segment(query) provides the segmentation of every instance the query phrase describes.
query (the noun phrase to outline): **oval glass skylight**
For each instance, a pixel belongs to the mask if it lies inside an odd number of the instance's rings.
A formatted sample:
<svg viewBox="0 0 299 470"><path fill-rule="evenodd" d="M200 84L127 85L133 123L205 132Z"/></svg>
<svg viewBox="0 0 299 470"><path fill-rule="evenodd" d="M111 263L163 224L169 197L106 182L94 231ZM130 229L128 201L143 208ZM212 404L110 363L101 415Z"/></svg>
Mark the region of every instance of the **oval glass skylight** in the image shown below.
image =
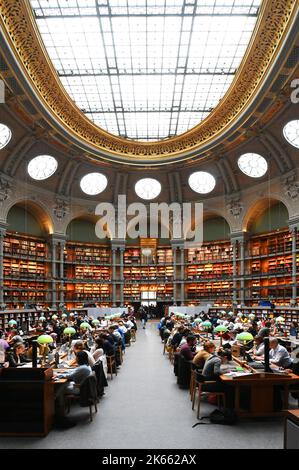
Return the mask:
<svg viewBox="0 0 299 470"><path fill-rule="evenodd" d="M81 110L100 127L118 136L141 141L155 141L179 135L198 124L215 108L230 86L246 51L257 21L261 0L215 0L211 1L159 0L30 0L42 39L59 77L67 92Z"/></svg>
<svg viewBox="0 0 299 470"><path fill-rule="evenodd" d="M162 188L160 182L154 179L150 178L145 178L138 181L135 186L135 191L138 196L142 199L149 200L156 198L160 193Z"/></svg>
<svg viewBox="0 0 299 470"><path fill-rule="evenodd" d="M248 176L255 178L261 177L265 175L268 169L268 164L265 158L258 154L254 153L247 153L240 156L238 160L238 165L241 171Z"/></svg>
<svg viewBox="0 0 299 470"><path fill-rule="evenodd" d="M12 136L11 129L10 131L9 127L4 124L0 123L0 149L3 149L9 142Z"/></svg>
<svg viewBox="0 0 299 470"><path fill-rule="evenodd" d="M284 126L283 132L285 139L293 146L297 148L299 148L299 120L293 120L289 122Z"/></svg>
<svg viewBox="0 0 299 470"><path fill-rule="evenodd" d="M207 172L200 171L194 173L190 175L189 180L189 185L193 191L194 191L201 194L206 194L210 192L215 188L216 182L215 178L209 173Z"/></svg>
<svg viewBox="0 0 299 470"><path fill-rule="evenodd" d="M100 173L91 173L86 175L81 179L80 186L83 192L88 195L97 195L101 193L106 189L108 182L106 176Z"/></svg>
<svg viewBox="0 0 299 470"><path fill-rule="evenodd" d="M43 180L47 179L53 175L56 171L58 166L58 162L54 157L47 155L41 155L34 158L29 162L27 170L30 177L36 180Z"/></svg>

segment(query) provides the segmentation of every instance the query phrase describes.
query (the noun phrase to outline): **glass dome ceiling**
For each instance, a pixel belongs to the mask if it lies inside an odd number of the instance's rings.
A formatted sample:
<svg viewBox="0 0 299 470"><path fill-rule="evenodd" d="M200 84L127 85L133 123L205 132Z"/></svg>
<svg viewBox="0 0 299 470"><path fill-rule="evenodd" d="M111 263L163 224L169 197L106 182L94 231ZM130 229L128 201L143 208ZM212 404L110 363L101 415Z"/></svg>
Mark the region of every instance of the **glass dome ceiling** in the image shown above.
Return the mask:
<svg viewBox="0 0 299 470"><path fill-rule="evenodd" d="M214 109L229 88L246 50L256 23L261 0L126 0L30 0L41 35L50 57L64 87L80 109L100 127L116 135L129 139L144 141L157 141L179 135L198 124Z"/></svg>

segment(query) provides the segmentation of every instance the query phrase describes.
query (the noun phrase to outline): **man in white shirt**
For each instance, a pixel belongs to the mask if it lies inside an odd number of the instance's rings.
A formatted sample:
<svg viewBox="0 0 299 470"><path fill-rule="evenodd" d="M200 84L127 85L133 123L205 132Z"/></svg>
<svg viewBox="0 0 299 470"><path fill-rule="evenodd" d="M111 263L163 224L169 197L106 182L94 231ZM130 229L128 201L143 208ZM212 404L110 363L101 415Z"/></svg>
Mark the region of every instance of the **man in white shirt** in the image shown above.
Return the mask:
<svg viewBox="0 0 299 470"><path fill-rule="evenodd" d="M272 337L269 341L270 351L269 353L270 363L279 367L281 367L285 369L290 369L292 365L292 360L288 352L285 347L279 344L277 339Z"/></svg>

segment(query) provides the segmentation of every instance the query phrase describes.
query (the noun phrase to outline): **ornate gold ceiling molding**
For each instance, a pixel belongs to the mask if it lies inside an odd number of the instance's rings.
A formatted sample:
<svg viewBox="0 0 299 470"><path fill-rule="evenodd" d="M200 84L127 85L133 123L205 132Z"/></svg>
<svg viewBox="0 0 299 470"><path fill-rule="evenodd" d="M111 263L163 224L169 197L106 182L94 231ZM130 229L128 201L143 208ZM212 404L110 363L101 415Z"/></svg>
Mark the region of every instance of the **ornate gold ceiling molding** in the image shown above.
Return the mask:
<svg viewBox="0 0 299 470"><path fill-rule="evenodd" d="M264 0L254 33L237 74L230 88L219 104L209 116L197 126L182 135L161 142L147 143L127 140L113 135L98 127L84 115L74 103L64 89L60 81L44 46L35 21L29 0L0 0L0 24L6 38L28 81L43 104L67 133L82 141L97 152L102 152L106 154L123 158L124 162L140 163L144 160L154 163L162 162L170 157L180 160L180 155L195 151L212 142L232 126L249 105L256 95L281 48L288 32L297 8L297 0Z"/></svg>

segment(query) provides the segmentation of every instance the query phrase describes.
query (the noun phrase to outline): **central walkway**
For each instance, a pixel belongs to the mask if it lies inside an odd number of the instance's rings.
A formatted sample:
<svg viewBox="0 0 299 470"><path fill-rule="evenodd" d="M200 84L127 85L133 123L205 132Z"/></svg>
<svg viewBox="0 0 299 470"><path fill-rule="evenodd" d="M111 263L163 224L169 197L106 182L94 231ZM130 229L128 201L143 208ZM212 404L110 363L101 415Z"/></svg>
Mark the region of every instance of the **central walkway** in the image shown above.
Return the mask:
<svg viewBox="0 0 299 470"><path fill-rule="evenodd" d="M132 344L126 351L124 363L119 371L119 375L109 382L105 397L101 400L93 422L89 424L87 408L72 408L70 415L79 421L76 427L64 431L54 430L45 438L0 438L0 448L24 448L119 449L170 449L245 448L282 448L283 438L283 419L251 421L243 421L235 426L205 425L191 429L196 420L196 412L191 410L191 404L188 391L179 389L173 371L173 367L162 353L163 346L157 332L156 323L148 323L146 330L139 327L137 334L137 342ZM202 414L207 415L214 409L210 404L202 403Z"/></svg>

